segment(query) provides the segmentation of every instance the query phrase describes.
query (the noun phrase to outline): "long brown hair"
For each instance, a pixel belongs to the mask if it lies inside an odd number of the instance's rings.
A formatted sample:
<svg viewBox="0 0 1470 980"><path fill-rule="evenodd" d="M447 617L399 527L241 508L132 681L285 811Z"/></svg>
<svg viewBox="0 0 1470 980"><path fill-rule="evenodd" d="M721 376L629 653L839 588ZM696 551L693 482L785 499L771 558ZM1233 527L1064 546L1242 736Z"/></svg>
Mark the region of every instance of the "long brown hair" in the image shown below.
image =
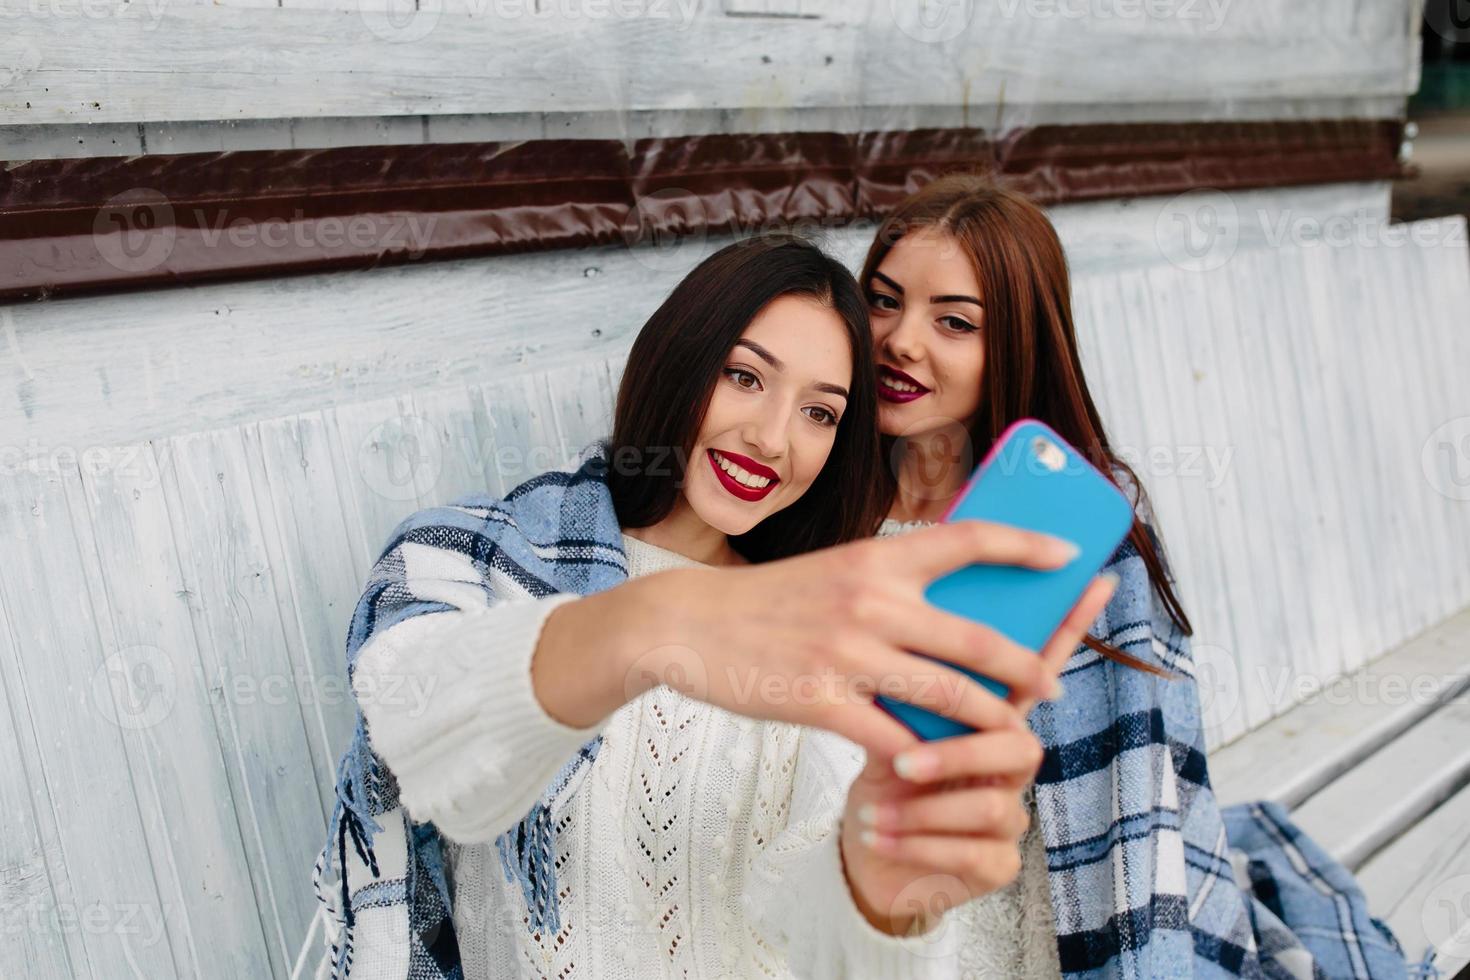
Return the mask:
<svg viewBox="0 0 1470 980"><path fill-rule="evenodd" d="M648 527L669 514L677 500L691 453L722 368L736 341L764 307L782 295L805 296L832 308L845 324L852 356L852 381L831 451L817 478L799 500L771 515L744 534L730 537L731 547L754 564L871 536L885 512L874 490L873 463L879 453L876 378L867 305L858 284L846 267L803 238L771 233L732 243L704 260L682 280L641 329L630 350L617 397L611 441L609 484L619 522L625 527Z"/></svg>
<svg viewBox="0 0 1470 980"><path fill-rule="evenodd" d="M882 224L864 262L860 280L865 290L871 288L875 272L894 244L911 232L930 227L950 236L970 259L982 289L984 361L981 406L969 435L977 457L982 456L1010 424L1023 417L1035 417L1051 426L1123 490L1122 475L1134 490L1135 519L1127 537L1142 558L1152 584L1178 628L1190 636L1194 631L1172 586L1161 542L1138 515L1148 508L1146 491L1136 474L1112 448L1084 378L1071 311L1069 273L1063 248L1051 222L1033 202L983 176L959 174L939 178L902 202ZM1157 674L1166 672L1090 635L1083 642L1104 657ZM891 508L898 489L896 469L880 466L884 512ZM898 437L882 435L884 458L892 461Z"/></svg>

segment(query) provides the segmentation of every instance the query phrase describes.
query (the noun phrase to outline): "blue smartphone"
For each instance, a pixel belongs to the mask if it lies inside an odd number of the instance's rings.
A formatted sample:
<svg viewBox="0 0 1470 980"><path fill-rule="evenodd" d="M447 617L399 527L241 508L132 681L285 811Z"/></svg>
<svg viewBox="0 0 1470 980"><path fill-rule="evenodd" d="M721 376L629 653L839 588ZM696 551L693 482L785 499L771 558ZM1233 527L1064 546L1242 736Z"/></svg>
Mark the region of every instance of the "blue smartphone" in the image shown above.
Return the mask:
<svg viewBox="0 0 1470 980"><path fill-rule="evenodd" d="M1118 488L1046 424L1030 418L1017 421L1000 436L942 520L980 519L1050 534L1075 543L1081 554L1061 569L1041 570L1009 565L971 564L937 579L926 588L925 597L932 605L989 626L1029 649L1040 650L1128 534L1134 518L1132 505ZM878 694L874 701L926 742L971 733L972 727L908 702ZM1008 694L1008 687L963 667L948 663L1002 698Z"/></svg>

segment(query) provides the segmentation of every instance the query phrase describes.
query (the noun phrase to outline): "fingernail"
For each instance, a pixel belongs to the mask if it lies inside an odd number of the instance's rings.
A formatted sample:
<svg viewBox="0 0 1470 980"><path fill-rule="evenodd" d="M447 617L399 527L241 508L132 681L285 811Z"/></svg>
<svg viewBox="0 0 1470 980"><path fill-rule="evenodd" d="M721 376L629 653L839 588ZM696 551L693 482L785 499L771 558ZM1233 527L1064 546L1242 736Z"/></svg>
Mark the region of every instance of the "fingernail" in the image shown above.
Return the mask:
<svg viewBox="0 0 1470 980"><path fill-rule="evenodd" d="M1110 571L1099 576L1103 579L1109 582L1116 587L1120 580L1120 576L1115 572Z"/></svg>
<svg viewBox="0 0 1470 980"><path fill-rule="evenodd" d="M1053 678L1048 695L1048 700L1059 700L1064 696L1065 690L1063 682L1058 678Z"/></svg>
<svg viewBox="0 0 1470 980"><path fill-rule="evenodd" d="M860 832L860 840L863 845L870 848L876 847L877 835L872 829L866 829Z"/></svg>
<svg viewBox="0 0 1470 980"><path fill-rule="evenodd" d="M1080 547L1073 542L1057 539L1057 547L1054 549L1061 560L1069 563L1074 560L1080 555L1081 551Z"/></svg>
<svg viewBox="0 0 1470 980"><path fill-rule="evenodd" d="M923 750L915 750L899 754L894 761L894 769L899 777L909 781L914 781L926 778L932 775L938 766L938 759L933 753Z"/></svg>
<svg viewBox="0 0 1470 980"><path fill-rule="evenodd" d="M881 835L872 830L862 830L860 834L860 841L864 846L874 850L885 851L890 849L894 838L888 835Z"/></svg>
<svg viewBox="0 0 1470 980"><path fill-rule="evenodd" d="M871 803L865 803L859 807L857 814L859 821L865 824L872 825L877 825L877 808L875 804Z"/></svg>

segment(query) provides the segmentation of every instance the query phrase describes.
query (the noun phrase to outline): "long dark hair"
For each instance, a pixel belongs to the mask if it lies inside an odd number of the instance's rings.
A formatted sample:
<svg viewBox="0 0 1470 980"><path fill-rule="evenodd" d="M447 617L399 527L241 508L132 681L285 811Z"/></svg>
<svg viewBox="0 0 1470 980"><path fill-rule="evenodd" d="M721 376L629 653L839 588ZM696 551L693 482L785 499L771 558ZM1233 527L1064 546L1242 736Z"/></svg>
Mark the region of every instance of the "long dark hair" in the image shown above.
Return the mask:
<svg viewBox="0 0 1470 980"><path fill-rule="evenodd" d="M616 402L609 475L615 509L622 527L649 527L668 515L677 501L697 435L726 358L749 324L772 300L789 295L808 297L832 308L846 325L853 365L849 394L829 457L810 489L798 500L730 541L735 550L750 562L769 561L873 535L884 514L876 479L879 444L873 343L865 298L850 272L807 240L785 234L760 236L730 244L704 260L680 282L642 328L630 350Z"/></svg>
<svg viewBox="0 0 1470 980"><path fill-rule="evenodd" d="M881 262L901 237L924 228L934 228L952 237L972 262L985 306L982 402L969 436L978 459L1012 422L1030 416L1046 422L1119 486L1130 482L1136 513L1128 539L1142 557L1152 584L1178 628L1188 636L1194 631L1170 582L1162 546L1138 515L1148 508L1146 492L1136 474L1112 448L1084 378L1070 304L1070 282L1065 254L1052 223L1033 202L983 176L960 174L937 179L901 203L880 228L863 265L860 282L868 289ZM1089 635L1084 643L1105 657L1154 673L1167 673ZM898 491L897 472L881 466L880 495L886 513ZM897 437L882 436L884 459L893 459Z"/></svg>

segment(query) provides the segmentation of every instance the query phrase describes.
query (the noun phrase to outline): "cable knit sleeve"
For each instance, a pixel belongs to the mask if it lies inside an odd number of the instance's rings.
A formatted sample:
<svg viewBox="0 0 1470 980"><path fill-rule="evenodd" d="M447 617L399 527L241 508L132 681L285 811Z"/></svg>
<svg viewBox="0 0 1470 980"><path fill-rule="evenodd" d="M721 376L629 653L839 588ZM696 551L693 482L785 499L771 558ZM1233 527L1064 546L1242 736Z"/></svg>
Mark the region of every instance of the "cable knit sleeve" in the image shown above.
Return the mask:
<svg viewBox="0 0 1470 980"><path fill-rule="evenodd" d="M415 822L431 821L447 838L463 843L490 841L522 819L563 765L600 732L607 719L587 728L569 727L548 714L535 695L529 667L545 621L555 608L580 596L558 595L435 612L400 621L369 641L360 652L351 682L377 752L398 779L401 801Z"/></svg>
<svg viewBox="0 0 1470 980"><path fill-rule="evenodd" d="M744 903L766 945L783 950L792 975L810 980L837 980L860 975L908 980L952 980L959 977L959 923L949 914L925 935L896 937L874 928L859 911L847 883L840 853L838 827L848 789L862 767L863 749L831 732L804 728L797 756L786 825L754 860Z"/></svg>

